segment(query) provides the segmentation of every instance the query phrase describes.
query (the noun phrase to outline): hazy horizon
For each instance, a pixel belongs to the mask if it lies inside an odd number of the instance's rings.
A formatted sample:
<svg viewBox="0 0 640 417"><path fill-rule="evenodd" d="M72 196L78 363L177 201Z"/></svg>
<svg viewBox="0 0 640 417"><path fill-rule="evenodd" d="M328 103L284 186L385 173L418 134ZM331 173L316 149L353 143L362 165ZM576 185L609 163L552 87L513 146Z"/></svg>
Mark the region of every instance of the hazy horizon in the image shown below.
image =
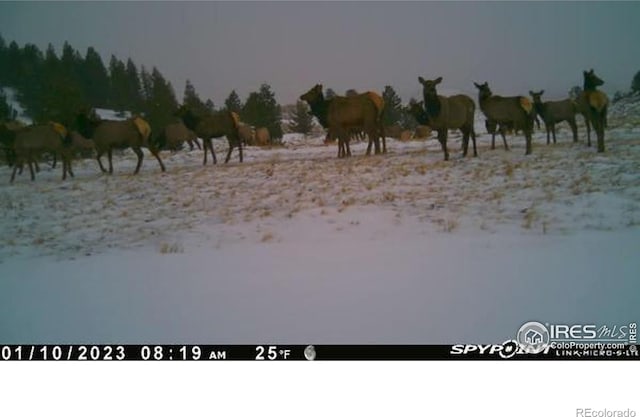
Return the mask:
<svg viewBox="0 0 640 417"><path fill-rule="evenodd" d="M211 98L218 107L234 88L244 101L249 92L258 90L262 83L269 83L281 104L290 104L317 82L341 94L348 89L382 91L385 85L392 85L405 102L422 94L417 76L428 78L444 77L441 93L458 91L477 97L472 81L488 81L495 93L505 95L528 94L529 90L545 89L548 99L566 96L572 86L582 84L582 70L592 68L605 80L604 91L628 91L633 76L640 68L637 41L640 37L640 26L634 21L640 14L640 3L636 2L140 2L33 3L2 2L0 8L0 32L6 42L33 43L44 51L51 42L59 56L65 40L84 55L91 45L100 53L106 66L112 53L122 60L131 57L138 66L157 67L173 85L178 100L182 99L186 79L190 79L203 100Z"/></svg>

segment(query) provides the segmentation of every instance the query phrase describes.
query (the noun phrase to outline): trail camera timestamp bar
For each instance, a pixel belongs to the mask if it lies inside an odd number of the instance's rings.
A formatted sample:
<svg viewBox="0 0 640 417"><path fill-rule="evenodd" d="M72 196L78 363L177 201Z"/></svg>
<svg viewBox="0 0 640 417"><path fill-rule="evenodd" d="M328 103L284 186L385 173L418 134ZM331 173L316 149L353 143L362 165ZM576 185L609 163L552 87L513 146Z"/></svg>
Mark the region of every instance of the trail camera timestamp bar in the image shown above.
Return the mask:
<svg viewBox="0 0 640 417"><path fill-rule="evenodd" d="M224 360L257 361L303 361L326 360L336 361L347 360L411 360L415 361L434 360L640 360L636 344L605 351L579 351L555 349L548 349L538 354L530 354L512 349L507 345L316 345L197 345L193 344L175 345L0 345L0 361L188 361L213 361Z"/></svg>

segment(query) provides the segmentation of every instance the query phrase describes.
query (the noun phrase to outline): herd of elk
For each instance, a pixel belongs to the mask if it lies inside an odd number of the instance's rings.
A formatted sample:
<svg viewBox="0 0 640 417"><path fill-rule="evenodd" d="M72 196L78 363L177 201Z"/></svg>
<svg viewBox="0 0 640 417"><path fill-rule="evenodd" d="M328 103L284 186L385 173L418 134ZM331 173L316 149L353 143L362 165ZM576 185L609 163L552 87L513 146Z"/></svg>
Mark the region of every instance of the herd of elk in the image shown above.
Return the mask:
<svg viewBox="0 0 640 417"><path fill-rule="evenodd" d="M25 162L29 167L32 181L39 170L37 163L44 153L52 156L62 160L63 181L67 174L73 176L71 160L80 152L84 157L95 150L100 171L113 174L112 150L131 148L138 158L134 174L139 173L144 155L141 148L147 148L157 160L162 171L167 171L159 154L160 150L179 150L186 142L192 151L195 144L200 150L199 137L203 142L204 157L203 166L207 164L207 152L211 153L213 164L217 162L211 139L226 136L229 146L225 161L229 162L233 149L238 147L239 161L243 162L243 145L255 144L262 145L270 143L269 131L265 128L256 129L240 123L237 113L225 110L213 113L198 114L184 104L174 114L180 119L153 133L149 123L140 117L134 117L127 120L101 120L94 111L78 113L73 126L66 127L53 122L26 127L18 122L0 122L0 143L9 166L13 168L10 182L14 181L17 172L21 173ZM528 91L533 101L524 96L503 97L493 94L487 82L474 84L478 91L479 108L486 118L485 125L488 133L492 134L491 150L495 148L495 134L501 133L505 149L509 149L505 135L508 130L523 131L526 142L525 155L532 154L532 135L534 120L539 126L538 117L544 121L548 145L552 136L556 144L556 124L566 121L571 128L574 143L578 141L576 115L584 116L587 133L587 145L591 146L590 133L592 125L597 135L597 152L605 152L604 130L607 126L608 97L596 88L605 83L592 70L583 72L583 92L575 99L542 102L543 91ZM360 94L351 89L346 96L323 97L322 84L318 84L299 97L310 106L310 112L327 131L327 139L338 139L338 158L351 156L350 141L354 136L365 133L369 139L366 154L370 154L373 145L377 154L386 152L386 134L383 120L385 104L381 96L371 91ZM447 144L449 130L461 130L463 156L467 156L469 139L473 141L474 156L478 156L474 123L476 105L472 98L461 94L447 97L438 95L437 87L442 81L442 76L431 81L419 76L418 81L422 86L423 102L409 102L409 112L422 127L436 131L446 161L450 159ZM109 170L103 166L101 157L107 153Z"/></svg>

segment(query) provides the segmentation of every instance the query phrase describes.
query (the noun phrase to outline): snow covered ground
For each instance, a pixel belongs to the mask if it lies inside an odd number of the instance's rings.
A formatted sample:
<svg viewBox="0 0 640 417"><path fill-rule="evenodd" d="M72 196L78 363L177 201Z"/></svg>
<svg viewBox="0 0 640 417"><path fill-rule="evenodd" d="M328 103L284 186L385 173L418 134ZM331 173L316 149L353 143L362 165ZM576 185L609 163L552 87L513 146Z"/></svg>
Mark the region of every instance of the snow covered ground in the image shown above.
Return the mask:
<svg viewBox="0 0 640 417"><path fill-rule="evenodd" d="M569 130L564 126L555 145L547 146L544 132L535 132L533 156L524 157L524 138L510 135L511 151L489 149L490 138L478 116L479 157L460 158L460 136L450 135L451 162L444 162L438 141L388 142L388 155L364 157L365 143L353 146L354 158L339 161L336 145L324 146L321 137L308 139L287 134L284 147L271 149L247 148L243 165L234 153L231 164L202 167L202 151L162 153L167 169L165 174L147 151L140 175L132 176L136 156L130 151L114 158L114 176L102 175L93 159L74 162L75 179L62 183L60 171L45 167L32 184L26 172L9 186L10 169L0 166L0 258L0 343L420 343L501 342L512 337L523 322L624 324L639 320L640 262L640 128L634 123L612 123L607 135L607 153L599 154L585 145L583 128L577 145L571 142ZM219 160L223 159L227 141L215 141Z"/></svg>

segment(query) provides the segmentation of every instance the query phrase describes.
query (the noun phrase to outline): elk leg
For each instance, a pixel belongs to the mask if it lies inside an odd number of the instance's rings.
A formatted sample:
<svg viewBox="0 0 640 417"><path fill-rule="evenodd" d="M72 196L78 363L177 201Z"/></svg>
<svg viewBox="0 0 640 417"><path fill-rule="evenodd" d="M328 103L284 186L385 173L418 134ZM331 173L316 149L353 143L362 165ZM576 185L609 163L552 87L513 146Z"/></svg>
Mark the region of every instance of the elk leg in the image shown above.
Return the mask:
<svg viewBox="0 0 640 417"><path fill-rule="evenodd" d="M587 146L590 147L591 145L590 137L591 129L591 124L589 120L589 118L585 117L585 122L587 133Z"/></svg>
<svg viewBox="0 0 640 417"><path fill-rule="evenodd" d="M31 179L33 181L35 180L35 176L33 166L31 161L30 159L28 163L30 171Z"/></svg>
<svg viewBox="0 0 640 417"><path fill-rule="evenodd" d="M471 136L473 143L474 157L477 157L478 155L476 144L476 135L472 125L471 132Z"/></svg>
<svg viewBox="0 0 640 417"><path fill-rule="evenodd" d="M547 144L548 146L550 143L550 128L548 124L545 125L546 130Z"/></svg>
<svg viewBox="0 0 640 417"><path fill-rule="evenodd" d="M13 183L15 178L16 173L18 169L18 164L16 163L14 163L13 170L10 180L10 183Z"/></svg>
<svg viewBox="0 0 640 417"><path fill-rule="evenodd" d="M166 172L165 166L162 161L159 155L159 151L157 150L152 150L151 152L155 157L158 161L160 165L161 169L162 172Z"/></svg>
<svg viewBox="0 0 640 417"><path fill-rule="evenodd" d="M214 149L213 144L213 142L211 138L209 139L209 143L210 151L212 156L213 162L213 164L217 164L217 160Z"/></svg>
<svg viewBox="0 0 640 417"><path fill-rule="evenodd" d="M466 157L468 152L469 136L469 130L465 129L466 130L462 130L463 137L462 140L462 145L463 157Z"/></svg>
<svg viewBox="0 0 640 417"><path fill-rule="evenodd" d="M552 132L553 139L553 143L555 144L557 143L556 138L556 129L555 124L552 124L551 130Z"/></svg>
<svg viewBox="0 0 640 417"><path fill-rule="evenodd" d="M210 140L210 138L203 138L204 157L203 165L206 165L207 161L208 143Z"/></svg>
<svg viewBox="0 0 640 417"><path fill-rule="evenodd" d="M227 154L225 160L225 164L229 162L234 146L230 143L229 146Z"/></svg>
<svg viewBox="0 0 640 417"><path fill-rule="evenodd" d="M577 135L577 127L575 119L571 119L573 120L569 120L569 122L572 132L573 137L573 141L575 144L578 140Z"/></svg>
<svg viewBox="0 0 640 417"><path fill-rule="evenodd" d="M35 172L37 173L41 172L40 171L39 165L35 159L33 162L35 165Z"/></svg>
<svg viewBox="0 0 640 417"><path fill-rule="evenodd" d="M140 147L134 147L133 150L137 156L138 160L136 168L133 175L138 174L138 173L141 167L144 155ZM109 151L109 157L110 165L111 165L111 151ZM110 166L110 170L111 170L111 166Z"/></svg>
<svg viewBox="0 0 640 417"><path fill-rule="evenodd" d="M68 171L71 177L75 177L75 176L72 169L72 160L73 159L69 158L67 160L67 165Z"/></svg>
<svg viewBox="0 0 640 417"><path fill-rule="evenodd" d="M99 164L99 166L102 172L104 173L108 172L107 171L104 167L101 161L101 157L103 154L103 152L101 152L97 151L96 154L97 155L96 158Z"/></svg>
<svg viewBox="0 0 640 417"><path fill-rule="evenodd" d="M501 136L503 140L504 147L508 152L509 148L506 139L506 127L502 126L500 126L499 131Z"/></svg>
<svg viewBox="0 0 640 417"><path fill-rule="evenodd" d="M449 160L449 155L447 149L447 129L441 129L438 133L438 139L441 145L444 155L444 160L447 161Z"/></svg>
<svg viewBox="0 0 640 417"><path fill-rule="evenodd" d="M112 156L112 149L109 149L107 152L109 167L109 174L113 174Z"/></svg>
<svg viewBox="0 0 640 417"><path fill-rule="evenodd" d="M605 152L604 131L605 115L596 113L593 118L595 122L594 125L594 129L597 135L597 152L600 153Z"/></svg>
<svg viewBox="0 0 640 417"><path fill-rule="evenodd" d="M493 131L492 136L491 149L494 150L495 148L495 139L496 133L494 132Z"/></svg>
<svg viewBox="0 0 640 417"><path fill-rule="evenodd" d="M526 127L525 130L526 148L525 155L530 155L532 152L532 143L531 128Z"/></svg>
<svg viewBox="0 0 640 417"><path fill-rule="evenodd" d="M380 130L380 135L382 139L383 151L383 153L387 154L386 139L386 134L384 128L384 126L382 126Z"/></svg>
<svg viewBox="0 0 640 417"><path fill-rule="evenodd" d="M243 161L243 150L242 143L238 137L238 142L239 158L241 164Z"/></svg>
<svg viewBox="0 0 640 417"><path fill-rule="evenodd" d="M54 152L53 157L52 169L55 169L57 164L57 157L55 153Z"/></svg>

